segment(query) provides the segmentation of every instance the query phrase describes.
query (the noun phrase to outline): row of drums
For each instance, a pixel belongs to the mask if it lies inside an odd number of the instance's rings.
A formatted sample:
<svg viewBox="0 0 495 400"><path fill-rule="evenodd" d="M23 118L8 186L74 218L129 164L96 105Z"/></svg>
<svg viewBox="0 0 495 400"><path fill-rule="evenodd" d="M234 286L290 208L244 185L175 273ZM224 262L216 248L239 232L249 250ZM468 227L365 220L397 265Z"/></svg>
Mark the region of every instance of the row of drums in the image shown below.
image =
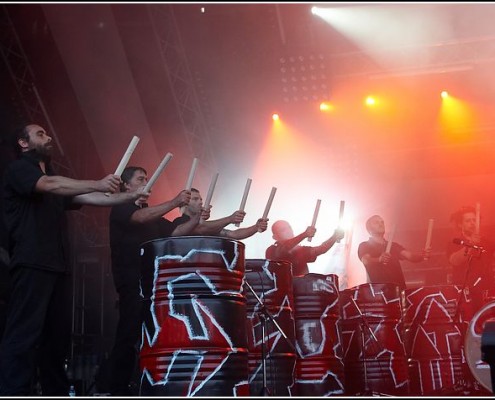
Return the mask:
<svg viewBox="0 0 495 400"><path fill-rule="evenodd" d="M140 396L320 396L370 394L405 395L429 395L454 385L465 377L464 334L462 326L454 321L460 289L454 286L425 287L401 292L395 284L366 284L340 291L337 275L308 274L302 277L292 277L291 263L264 259L245 259L243 242L218 237L174 237L146 242L141 247L142 288L145 305L145 311L140 352ZM474 364L481 365L474 344ZM479 340L481 327L473 335Z"/></svg>

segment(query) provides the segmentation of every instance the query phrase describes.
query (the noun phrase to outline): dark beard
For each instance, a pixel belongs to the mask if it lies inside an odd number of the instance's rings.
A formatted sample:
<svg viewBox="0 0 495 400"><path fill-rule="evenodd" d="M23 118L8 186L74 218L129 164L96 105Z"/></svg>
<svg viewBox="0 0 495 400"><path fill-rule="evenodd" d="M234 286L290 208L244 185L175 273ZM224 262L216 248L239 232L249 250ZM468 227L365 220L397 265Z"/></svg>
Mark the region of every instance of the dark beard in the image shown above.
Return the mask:
<svg viewBox="0 0 495 400"><path fill-rule="evenodd" d="M30 150L30 152L33 156L35 158L39 161L42 161L46 163L50 163L51 159L51 155L49 154L48 154L47 150L42 149L40 152L40 149L37 148L35 149Z"/></svg>
<svg viewBox="0 0 495 400"><path fill-rule="evenodd" d="M46 162L49 162L51 159L51 155L52 149L53 147L48 148L44 146L39 146L35 149L37 154L41 157L40 159Z"/></svg>

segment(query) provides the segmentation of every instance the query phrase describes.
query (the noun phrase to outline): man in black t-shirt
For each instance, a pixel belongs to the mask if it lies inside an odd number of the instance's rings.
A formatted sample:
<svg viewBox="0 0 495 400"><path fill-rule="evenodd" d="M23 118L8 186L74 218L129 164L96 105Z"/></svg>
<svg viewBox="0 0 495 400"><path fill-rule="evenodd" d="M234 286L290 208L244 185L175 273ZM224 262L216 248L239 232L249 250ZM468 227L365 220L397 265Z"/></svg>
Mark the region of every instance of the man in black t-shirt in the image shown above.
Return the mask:
<svg viewBox="0 0 495 400"><path fill-rule="evenodd" d="M368 241L360 243L358 249L358 256L365 266L369 279L369 283L390 283L398 285L401 290L406 288L406 285L400 261L405 260L417 263L429 258L430 249L426 249L421 253L414 253L406 249L396 242L392 242L390 251L386 253L387 243L384 237L385 231L385 227L384 220L378 215L374 215L366 221L366 228L370 236Z"/></svg>
<svg viewBox="0 0 495 400"><path fill-rule="evenodd" d="M456 230L456 241L449 241L447 248L447 256L452 269L452 283L464 288L464 297L461 299L462 303L460 306L464 320L469 321L474 315L484 304L484 298L494 287L493 259L495 248L495 244L486 236L482 236L479 231L479 220L477 226L476 215L476 208L472 206L462 206L451 215L451 220ZM457 243L461 240L463 244Z"/></svg>
<svg viewBox="0 0 495 400"><path fill-rule="evenodd" d="M292 266L292 276L303 276L310 272L306 263L315 262L317 257L325 253L338 241L344 237L344 231L340 229L336 229L330 238L325 241L318 246L302 246L298 244L306 238L313 237L316 231L314 227L310 226L303 232L296 236L294 235L292 227L287 221L279 220L274 223L272 227L273 237L276 242L265 250L266 259L277 260L282 260L291 262Z"/></svg>
<svg viewBox="0 0 495 400"><path fill-rule="evenodd" d="M119 319L116 331L114 344L108 364L110 368L108 383L111 394L118 396L128 396L136 394L131 392L129 387L136 364L137 354L136 348L140 338L142 320L142 301L140 285L141 269L139 248L141 244L147 241L172 236L181 236L189 234L197 225L199 221L199 215L184 222L172 222L163 217L167 213L178 207L187 206L191 197L191 191L183 190L172 200L148 207L146 203L138 201L134 203L113 206L110 215L110 239L113 281L119 298ZM145 169L132 166L125 168L121 176L122 181L121 192L132 193L147 185L147 173Z"/></svg>
<svg viewBox="0 0 495 400"><path fill-rule="evenodd" d="M33 394L31 386L34 381L36 366L39 370L42 396L68 396L69 385L64 366L69 353L71 334L72 291L70 272L70 258L68 252L68 235L65 211L85 204L103 206L109 206L148 197L143 190L131 194L115 193L121 180L117 175L110 175L98 181L72 179L54 174L50 164L51 138L41 126L27 123L16 131L16 144L19 148L20 157L9 165L4 173L3 188L3 212L8 233L9 261L9 272L11 287L5 330L0 347L0 396L28 396Z"/></svg>

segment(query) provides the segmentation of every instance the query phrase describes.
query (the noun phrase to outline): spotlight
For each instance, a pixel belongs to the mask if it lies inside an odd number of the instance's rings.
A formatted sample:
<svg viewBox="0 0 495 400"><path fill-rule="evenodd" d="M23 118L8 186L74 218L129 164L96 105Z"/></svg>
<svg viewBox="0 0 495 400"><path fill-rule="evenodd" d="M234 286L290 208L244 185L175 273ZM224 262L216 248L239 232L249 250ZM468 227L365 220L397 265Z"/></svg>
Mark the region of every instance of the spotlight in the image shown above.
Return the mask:
<svg viewBox="0 0 495 400"><path fill-rule="evenodd" d="M274 113L273 115L272 113L272 118L274 121L278 121L280 118L279 114L278 113Z"/></svg>
<svg viewBox="0 0 495 400"><path fill-rule="evenodd" d="M368 96L365 101L366 105L371 106L375 105L376 104L376 100L371 96Z"/></svg>
<svg viewBox="0 0 495 400"><path fill-rule="evenodd" d="M447 91L442 91L441 93L441 97L444 99L448 97L449 97L449 95Z"/></svg>
<svg viewBox="0 0 495 400"><path fill-rule="evenodd" d="M319 104L320 111L325 112L331 111L333 108L332 104L331 104L328 102L323 102Z"/></svg>

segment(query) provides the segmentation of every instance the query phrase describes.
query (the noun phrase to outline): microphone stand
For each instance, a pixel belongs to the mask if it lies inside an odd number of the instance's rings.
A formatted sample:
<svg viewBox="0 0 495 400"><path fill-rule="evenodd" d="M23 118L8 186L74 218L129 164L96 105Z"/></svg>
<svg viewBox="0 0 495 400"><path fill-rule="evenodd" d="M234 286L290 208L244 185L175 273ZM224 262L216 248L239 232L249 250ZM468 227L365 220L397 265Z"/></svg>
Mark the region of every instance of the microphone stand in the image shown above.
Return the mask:
<svg viewBox="0 0 495 400"><path fill-rule="evenodd" d="M463 304L463 300L467 302L466 296L469 295L470 297L470 292L468 286L468 278L472 267L471 262L472 264L473 255L472 253L468 254L468 246L465 246L465 255L468 255L468 260L463 285L459 294L457 302L456 311L453 319L454 323L458 323L460 325L466 322L462 320L461 311L461 305ZM459 383L457 388L454 387L454 389L460 391L468 386L466 379L462 379ZM467 378L470 374L468 370L464 365L463 370L463 375ZM461 331L461 343L464 344L465 338L464 328ZM475 250L478 250L480 255L485 251L482 247ZM472 301L472 298L469 300Z"/></svg>
<svg viewBox="0 0 495 400"><path fill-rule="evenodd" d="M468 247L466 247L465 250L465 255L468 255L468 261L463 284L457 300L456 312L453 318L454 322L462 323L463 322L460 314L461 305L463 302L463 297L465 301L466 300L465 295L470 293L469 292L469 288L468 290L467 285L469 275L471 268L471 263L473 258L473 254L468 254Z"/></svg>
<svg viewBox="0 0 495 400"><path fill-rule="evenodd" d="M248 282L244 279L244 283L251 292L260 306L258 314L261 323L262 335L261 349L262 351L262 371L263 385L261 393L262 396L270 396L270 392L267 386L266 361L268 355L265 346L266 324L267 319L270 320L285 340L291 349L297 354L296 349L280 326L271 314L267 309L263 302Z"/></svg>
<svg viewBox="0 0 495 400"><path fill-rule="evenodd" d="M364 378L364 392L361 394L364 396L370 396L376 395L381 396L385 396L385 394L379 392L375 392L371 390L368 386L368 378L366 357L364 328L366 327L369 331L375 343L379 346L380 352L384 349L380 344L373 331L369 325L364 314L363 315L362 311L351 295L350 299L354 305L358 312L361 320L361 332L362 352L363 356Z"/></svg>

